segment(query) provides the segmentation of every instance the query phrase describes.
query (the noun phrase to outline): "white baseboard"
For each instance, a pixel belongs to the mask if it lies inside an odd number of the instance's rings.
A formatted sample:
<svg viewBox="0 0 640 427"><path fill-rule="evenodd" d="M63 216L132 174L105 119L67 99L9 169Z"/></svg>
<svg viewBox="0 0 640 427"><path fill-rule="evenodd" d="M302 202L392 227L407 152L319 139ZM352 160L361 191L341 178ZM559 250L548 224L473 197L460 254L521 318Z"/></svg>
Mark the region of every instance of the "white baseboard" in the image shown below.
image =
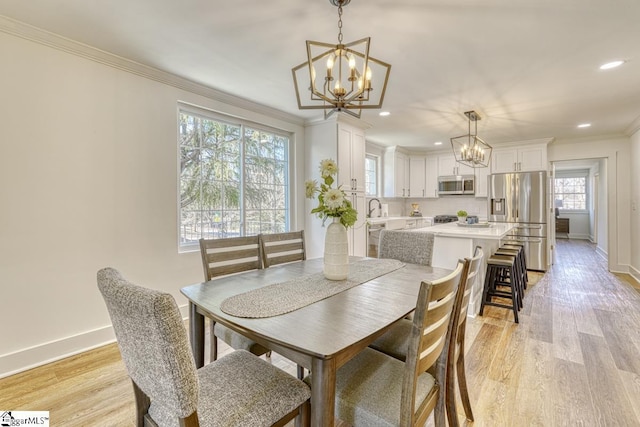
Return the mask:
<svg viewBox="0 0 640 427"><path fill-rule="evenodd" d="M588 234L580 233L571 233L567 236L571 239L587 240L591 240L589 235Z"/></svg>
<svg viewBox="0 0 640 427"><path fill-rule="evenodd" d="M640 270L639 270L632 266L629 266L629 273L632 278L640 285Z"/></svg>
<svg viewBox="0 0 640 427"><path fill-rule="evenodd" d="M112 325L102 327L69 337L40 344L10 353L0 355L0 378L2 378L59 360L96 348L115 342L115 336ZM188 318L188 305L184 305L180 307L182 318Z"/></svg>
<svg viewBox="0 0 640 427"><path fill-rule="evenodd" d="M596 253L602 257L603 259L608 261L608 253L605 251L599 246L597 246L596 249Z"/></svg>

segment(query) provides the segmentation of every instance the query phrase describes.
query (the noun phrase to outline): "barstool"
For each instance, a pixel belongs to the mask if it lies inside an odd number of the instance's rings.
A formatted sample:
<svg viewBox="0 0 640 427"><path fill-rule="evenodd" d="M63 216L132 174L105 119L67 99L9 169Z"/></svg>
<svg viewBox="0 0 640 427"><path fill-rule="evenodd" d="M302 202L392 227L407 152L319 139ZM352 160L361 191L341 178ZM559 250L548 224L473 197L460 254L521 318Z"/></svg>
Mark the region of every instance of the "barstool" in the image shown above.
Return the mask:
<svg viewBox="0 0 640 427"><path fill-rule="evenodd" d="M502 255L492 255L487 261L487 269L482 299L479 314L483 315L484 306L489 305L513 310L515 323L519 323L518 316L519 309L522 305L518 281L519 283L518 275L516 271L516 256ZM507 298L512 300L511 306L493 301L493 297ZM497 287L509 287L509 290L502 290Z"/></svg>
<svg viewBox="0 0 640 427"><path fill-rule="evenodd" d="M523 300L525 295L526 283L526 278L522 263L522 256L523 250L517 247L509 246L506 245L499 248L494 254L499 255L515 256L515 270L517 281L517 285L519 286L520 298L521 302Z"/></svg>
<svg viewBox="0 0 640 427"><path fill-rule="evenodd" d="M518 241L514 240L507 240L503 242L503 245L508 245L520 247L522 250L522 261L523 267L525 274L525 285L528 284L527 262L526 261L526 252L524 248L524 244Z"/></svg>

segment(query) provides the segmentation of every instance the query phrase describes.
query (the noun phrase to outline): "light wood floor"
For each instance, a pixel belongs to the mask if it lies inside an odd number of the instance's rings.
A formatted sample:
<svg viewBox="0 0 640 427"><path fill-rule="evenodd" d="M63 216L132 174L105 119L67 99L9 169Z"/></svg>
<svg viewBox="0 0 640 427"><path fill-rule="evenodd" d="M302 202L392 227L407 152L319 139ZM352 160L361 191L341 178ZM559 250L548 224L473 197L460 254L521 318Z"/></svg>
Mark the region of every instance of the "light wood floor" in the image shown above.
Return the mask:
<svg viewBox="0 0 640 427"><path fill-rule="evenodd" d="M558 240L557 263L547 274L530 274L536 283L527 290L519 325L512 323L512 314L504 309L488 307L484 316L468 320L466 341L467 376L475 418L475 426L640 426L640 294L631 278L625 275L614 275L607 272L605 261L596 255L594 245L578 240ZM0 380L0 410L49 410L53 426L133 426L133 393L116 345L111 345ZM295 375L295 366L274 353L272 363ZM459 407L460 419L464 420L462 407Z"/></svg>

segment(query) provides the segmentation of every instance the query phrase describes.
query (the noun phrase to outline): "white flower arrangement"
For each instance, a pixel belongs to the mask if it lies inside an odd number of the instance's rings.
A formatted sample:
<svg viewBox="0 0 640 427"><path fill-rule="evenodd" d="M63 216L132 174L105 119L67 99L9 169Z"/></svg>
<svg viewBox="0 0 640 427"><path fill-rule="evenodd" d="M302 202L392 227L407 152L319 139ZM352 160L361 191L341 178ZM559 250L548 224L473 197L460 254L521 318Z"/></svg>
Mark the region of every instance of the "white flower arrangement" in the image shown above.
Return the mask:
<svg viewBox="0 0 640 427"><path fill-rule="evenodd" d="M353 208L351 203L339 185L336 189L331 187L335 181L334 178L338 172L338 168L336 162L332 159L325 159L320 162L320 171L323 182L319 187L317 180L309 180L305 182L305 191L306 197L312 199L318 192L318 206L311 211L323 219L323 225L328 217L338 217L343 225L348 228L354 225L357 219L357 211Z"/></svg>

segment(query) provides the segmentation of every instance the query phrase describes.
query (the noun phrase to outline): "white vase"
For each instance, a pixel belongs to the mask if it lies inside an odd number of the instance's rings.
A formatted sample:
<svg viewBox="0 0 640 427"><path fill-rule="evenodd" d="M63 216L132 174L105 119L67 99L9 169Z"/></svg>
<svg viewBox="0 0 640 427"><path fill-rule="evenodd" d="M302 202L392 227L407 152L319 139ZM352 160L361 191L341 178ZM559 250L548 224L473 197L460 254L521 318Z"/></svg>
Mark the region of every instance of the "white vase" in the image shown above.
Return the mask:
<svg viewBox="0 0 640 427"><path fill-rule="evenodd" d="M334 217L332 222L327 228L325 237L324 258L324 276L330 280L344 280L348 277L349 264L347 229L341 224L340 219Z"/></svg>

